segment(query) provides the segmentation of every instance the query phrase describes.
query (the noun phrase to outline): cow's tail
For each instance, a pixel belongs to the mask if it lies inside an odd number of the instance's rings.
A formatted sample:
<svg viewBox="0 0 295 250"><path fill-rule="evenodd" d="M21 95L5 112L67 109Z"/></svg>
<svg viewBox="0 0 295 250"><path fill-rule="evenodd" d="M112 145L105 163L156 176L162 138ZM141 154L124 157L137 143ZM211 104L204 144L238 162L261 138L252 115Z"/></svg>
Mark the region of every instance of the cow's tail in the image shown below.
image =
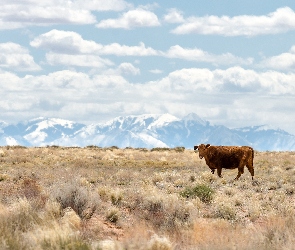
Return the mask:
<svg viewBox="0 0 295 250"><path fill-rule="evenodd" d="M252 163L251 161L252 165L252 169L251 172L252 178L252 182L254 179L254 162L253 164L254 160L254 150L251 146L252 158L251 156L252 160Z"/></svg>
<svg viewBox="0 0 295 250"><path fill-rule="evenodd" d="M251 146L252 156L252 166L254 169L254 150Z"/></svg>

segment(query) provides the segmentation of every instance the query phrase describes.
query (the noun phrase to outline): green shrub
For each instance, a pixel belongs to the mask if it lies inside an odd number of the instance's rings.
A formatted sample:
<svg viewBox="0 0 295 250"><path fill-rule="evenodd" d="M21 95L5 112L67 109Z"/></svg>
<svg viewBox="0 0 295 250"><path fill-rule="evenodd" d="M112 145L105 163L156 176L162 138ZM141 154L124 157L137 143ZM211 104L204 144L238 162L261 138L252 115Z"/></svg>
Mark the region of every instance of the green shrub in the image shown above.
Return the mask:
<svg viewBox="0 0 295 250"><path fill-rule="evenodd" d="M199 184L194 187L186 187L185 190L180 193L181 196L187 198L194 198L198 197L202 202L209 203L212 201L214 192L211 187L203 184Z"/></svg>

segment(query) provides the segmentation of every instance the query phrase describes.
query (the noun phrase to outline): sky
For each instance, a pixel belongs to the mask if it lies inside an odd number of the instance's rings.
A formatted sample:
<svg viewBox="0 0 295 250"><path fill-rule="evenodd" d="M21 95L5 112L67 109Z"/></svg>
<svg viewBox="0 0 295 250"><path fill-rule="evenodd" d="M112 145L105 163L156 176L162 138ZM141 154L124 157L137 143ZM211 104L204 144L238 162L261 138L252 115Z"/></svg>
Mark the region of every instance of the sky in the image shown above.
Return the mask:
<svg viewBox="0 0 295 250"><path fill-rule="evenodd" d="M229 0L188 0L184 1L168 0L157 1L109 0L0 0L0 121L13 123L38 117L61 118L87 124L104 122L119 116L147 114L171 114L181 118L192 112L213 124L234 128L266 124L295 134L295 0L249 0L245 1Z"/></svg>

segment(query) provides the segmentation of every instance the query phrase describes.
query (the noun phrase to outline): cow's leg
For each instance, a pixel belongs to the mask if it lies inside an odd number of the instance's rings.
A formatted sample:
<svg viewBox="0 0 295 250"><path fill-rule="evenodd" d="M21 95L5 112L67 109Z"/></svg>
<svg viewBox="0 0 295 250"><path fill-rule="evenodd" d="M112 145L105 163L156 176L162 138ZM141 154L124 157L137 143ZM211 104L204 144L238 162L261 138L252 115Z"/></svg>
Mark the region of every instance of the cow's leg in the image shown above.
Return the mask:
<svg viewBox="0 0 295 250"><path fill-rule="evenodd" d="M222 168L217 168L217 173L220 178L222 178L221 171L222 173Z"/></svg>
<svg viewBox="0 0 295 250"><path fill-rule="evenodd" d="M246 166L251 174L252 178L253 181L254 177L254 171L253 162L253 158L252 154L250 158L249 156L248 159Z"/></svg>
<svg viewBox="0 0 295 250"><path fill-rule="evenodd" d="M247 167L248 169L251 174L252 178L253 181L254 177L254 170L253 161L254 155L254 151L253 148L249 157L248 156Z"/></svg>
<svg viewBox="0 0 295 250"><path fill-rule="evenodd" d="M253 181L254 179L254 170L253 166L248 166L247 164L247 167L250 173L251 173L252 179Z"/></svg>
<svg viewBox="0 0 295 250"><path fill-rule="evenodd" d="M211 173L214 174L215 170L216 169L211 168Z"/></svg>
<svg viewBox="0 0 295 250"><path fill-rule="evenodd" d="M238 170L238 174L234 180L238 180L240 177L242 173L239 168Z"/></svg>
<svg viewBox="0 0 295 250"><path fill-rule="evenodd" d="M234 180L238 180L240 177L244 172L244 165L240 165L238 168L238 174Z"/></svg>
<svg viewBox="0 0 295 250"><path fill-rule="evenodd" d="M248 164L244 161L246 160L245 157L243 157L238 167L238 174L234 180L238 180L240 177L244 172L244 166Z"/></svg>

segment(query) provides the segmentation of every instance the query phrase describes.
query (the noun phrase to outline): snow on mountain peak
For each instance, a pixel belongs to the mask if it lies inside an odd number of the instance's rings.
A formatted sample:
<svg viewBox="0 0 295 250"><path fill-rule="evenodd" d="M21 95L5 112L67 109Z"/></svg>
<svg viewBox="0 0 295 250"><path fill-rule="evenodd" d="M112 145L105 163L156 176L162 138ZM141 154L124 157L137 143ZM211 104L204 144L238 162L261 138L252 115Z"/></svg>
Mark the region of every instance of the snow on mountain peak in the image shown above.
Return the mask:
<svg viewBox="0 0 295 250"><path fill-rule="evenodd" d="M123 130L131 130L135 128L140 129L138 128L143 128L150 129L154 127L164 126L163 125L174 121L178 121L179 119L172 115L168 114L162 114L164 115L156 114L145 114L141 115L132 115L124 117L119 116L105 123L96 125L100 128L106 127L115 128L119 128Z"/></svg>
<svg viewBox="0 0 295 250"><path fill-rule="evenodd" d="M47 141L58 136L62 138L67 134L66 130L70 130L74 132L75 126L76 128L76 123L71 121L57 118L49 118L39 117L35 119L33 119L25 123L26 124L28 125L25 131L26 134L22 137L31 143L33 145L42 145Z"/></svg>
<svg viewBox="0 0 295 250"><path fill-rule="evenodd" d="M183 118L184 121L195 121L204 126L206 126L208 122L204 120L196 114L195 113L191 113L189 114L184 117Z"/></svg>
<svg viewBox="0 0 295 250"><path fill-rule="evenodd" d="M159 115L157 119L148 126L148 130L149 129L157 127L161 127L164 126L169 123L177 121L180 121L180 119L172 115L168 114L162 114L164 115Z"/></svg>
<svg viewBox="0 0 295 250"><path fill-rule="evenodd" d="M30 123L33 123L33 125L28 127L27 131L28 130L30 130L32 126L37 125L37 129L35 129L39 131L50 128L51 127L55 127L53 126L59 125L66 128L73 128L73 123L72 121L56 118L48 118L41 117L34 119L30 120Z"/></svg>
<svg viewBox="0 0 295 250"><path fill-rule="evenodd" d="M262 125L260 126L256 126L256 131L260 131L275 130L279 130L279 129L273 126L269 125Z"/></svg>

